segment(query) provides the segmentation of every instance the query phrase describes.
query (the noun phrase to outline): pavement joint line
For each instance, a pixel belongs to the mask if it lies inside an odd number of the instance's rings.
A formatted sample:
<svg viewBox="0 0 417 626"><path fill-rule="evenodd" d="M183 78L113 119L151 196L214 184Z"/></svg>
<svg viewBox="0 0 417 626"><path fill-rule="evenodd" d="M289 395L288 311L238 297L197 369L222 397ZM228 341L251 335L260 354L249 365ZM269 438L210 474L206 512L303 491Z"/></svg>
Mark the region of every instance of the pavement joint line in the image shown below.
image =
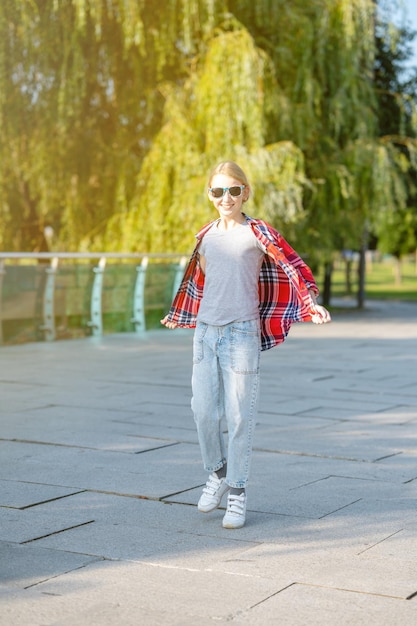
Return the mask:
<svg viewBox="0 0 417 626"><path fill-rule="evenodd" d="M90 450L99 451L104 449L95 447L78 445L53 442L49 442L34 440L30 440L14 438L0 438L0 442L22 443L25 444L34 445L53 446L74 449ZM132 454L136 455L161 449L172 446L178 445L183 442L176 441L163 445L154 447L149 449L136 451L127 451L121 450L105 449L106 451L110 451L115 453L128 454ZM136 435L126 435L134 437ZM139 434L136 437L141 438ZM153 439L153 438L147 437Z"/></svg>
<svg viewBox="0 0 417 626"><path fill-rule="evenodd" d="M416 479L417 481L417 477L413 477L415 478L412 478L403 482L402 484L408 484L415 481Z"/></svg>
<svg viewBox="0 0 417 626"><path fill-rule="evenodd" d="M172 497L170 496L153 496L149 495L137 494L122 493L110 491L94 489L85 489L84 492L91 493L107 495L130 498L134 499L147 500L155 502L160 502L163 504L180 504L175 502L165 502L163 498ZM195 487L191 487L183 491L187 491L197 488ZM185 505L195 506L194 504L184 503L180 503Z"/></svg>
<svg viewBox="0 0 417 626"><path fill-rule="evenodd" d="M397 404L389 407L376 410L375 413L382 414L388 411L390 411L409 407L413 407L413 405L411 404L407 404L401 403L403 404ZM417 406L416 408L416 418L417 416Z"/></svg>
<svg viewBox="0 0 417 626"><path fill-rule="evenodd" d="M176 570L192 572L199 573L218 573L217 569L209 568L200 568L185 566L168 564L164 563L158 563L150 561L139 560L135 561L137 560L128 562L139 563L142 565L156 568L172 570ZM262 578L262 576L255 574L249 574L238 572L229 571L225 571L225 573L231 576L235 576L243 578ZM233 539L233 541L246 541L244 540L239 540Z"/></svg>
<svg viewBox="0 0 417 626"><path fill-rule="evenodd" d="M315 484L319 483L332 478L337 478L351 480L367 480L370 482L378 482L378 479L367 478L357 477L341 476L334 474L329 474L331 475L324 476L315 480L300 484L295 487L288 488L288 491L295 491L302 488ZM379 481L382 482L384 481Z"/></svg>
<svg viewBox="0 0 417 626"><path fill-rule="evenodd" d="M406 596L406 600L411 600L415 598L416 596L417 598L417 591L415 591L415 592L411 594L407 597Z"/></svg>
<svg viewBox="0 0 417 626"><path fill-rule="evenodd" d="M37 537L26 540L19 543L19 545L24 545L30 543L53 536L60 534L64 532L85 526L90 524L95 523L95 520L91 520L78 524L65 528Z"/></svg>
<svg viewBox="0 0 417 626"><path fill-rule="evenodd" d="M259 452L264 452L273 454L295 456L325 459L339 461L343 461L359 463L367 463L371 464L383 459L385 457L381 457L381 459L371 460L359 458L352 458L348 457L319 454L302 452L291 450L275 450L263 448L254 447L253 450ZM396 456L402 452L389 455L386 458L393 456Z"/></svg>
<svg viewBox="0 0 417 626"><path fill-rule="evenodd" d="M326 477L326 479L331 478L337 478L344 479L361 481L365 481L384 484L386 482L385 480L373 477L371 478L364 476L352 476L340 474L330 474L330 475ZM312 481L315 482L319 482L317 481ZM324 479L320 479L318 480L322 480Z"/></svg>
<svg viewBox="0 0 417 626"><path fill-rule="evenodd" d="M55 442L42 441L16 438L0 438L0 442L3 441L3 442L20 443L32 445L53 446L58 447L71 448L91 450L97 450L100 448L94 448L89 446L85 446Z"/></svg>
<svg viewBox="0 0 417 626"><path fill-rule="evenodd" d="M26 508L31 508L38 505L65 498L70 497L84 493L92 493L106 495L136 499L148 500L165 504L183 504L191 506L196 506L190 503L164 502L165 499L197 488L201 488L204 484L203 482L202 484L196 485L175 493L162 496L151 496L140 494L133 494L95 489L79 489L72 493L57 497L48 500L23 507L12 507L0 505L0 508L10 508L20 510ZM61 488L72 489L75 487L66 485L38 482L0 478L0 482L5 481L10 482Z"/></svg>
<svg viewBox="0 0 417 626"><path fill-rule="evenodd" d="M303 520L310 520L315 521L319 519L315 516L311 515L304 515L293 513L287 513L272 511L268 510L268 511L257 509L252 508L248 508L247 511L253 513L261 515L265 515L279 517L283 517L292 519ZM227 507L219 507L219 509L224 508L224 509Z"/></svg>
<svg viewBox="0 0 417 626"><path fill-rule="evenodd" d="M335 477L332 475L327 475L329 476L324 476L315 480L304 483L301 484L294 487L289 488L289 491L295 491L301 488L302 488L315 484L319 483L330 478Z"/></svg>
<svg viewBox="0 0 417 626"><path fill-rule="evenodd" d="M162 437L137 434L128 434L127 436L144 439L151 439L165 441L169 441L170 439ZM160 426L165 430L177 430L195 433L195 428L189 428L177 426L166 426L163 424ZM140 422L135 425L144 426L154 426L154 424ZM120 423L132 424L132 422L126 422L118 420L113 420L113 422Z"/></svg>
<svg viewBox="0 0 417 626"><path fill-rule="evenodd" d="M187 488L188 489L183 489L179 491L171 493L161 497L161 500L179 495L183 493L186 493L191 490L203 487L206 484L204 483L191 487Z"/></svg>
<svg viewBox="0 0 417 626"><path fill-rule="evenodd" d="M298 584L299 583L293 582L280 589L272 594L269 595L253 605L249 607L249 611L256 607L262 604L281 593L294 586Z"/></svg>
<svg viewBox="0 0 417 626"><path fill-rule="evenodd" d="M373 544L367 547L363 550L357 553L357 557L364 553L372 549L376 546L397 535L405 531L403 530L405 529L398 529L400 530L394 532L380 540Z"/></svg>
<svg viewBox="0 0 417 626"><path fill-rule="evenodd" d="M0 384L15 385L23 386L36 387L34 388L41 387L48 387L52 386L48 383L36 382L31 382L18 380L14 380L0 379Z"/></svg>
<svg viewBox="0 0 417 626"><path fill-rule="evenodd" d="M402 455L404 451L400 451L398 452L383 456L372 461L372 463L377 463L383 460L384 460L398 456Z"/></svg>
<svg viewBox="0 0 417 626"><path fill-rule="evenodd" d="M37 485L53 487L62 487L62 485L58 485L49 483L19 479L6 478L0 477L0 482L5 482L20 483L24 484ZM82 491L87 491L83 489ZM66 487L69 488L73 488L71 487Z"/></svg>
<svg viewBox="0 0 417 626"><path fill-rule="evenodd" d="M161 450L170 447L176 446L181 444L181 442L175 441L176 442L167 443L163 445L156 446L152 448L147 448L146 450L142 450L134 452L132 453L136 455L143 454L144 454L158 450Z"/></svg>
<svg viewBox="0 0 417 626"><path fill-rule="evenodd" d="M375 391L373 388L372 390L353 388L348 389L342 388L333 388L333 392L362 395L373 396L375 395ZM378 394L385 397L388 396L394 399L397 396L405 397L405 393L400 393L396 390L391 390L387 392L382 389L378 389ZM417 394L406 395L406 397L414 398L413 399L415 403L417 401ZM402 389L409 387L415 389L415 383L406 384ZM414 406L414 403L413 404L404 406ZM364 401L366 402L366 398Z"/></svg>
<svg viewBox="0 0 417 626"><path fill-rule="evenodd" d="M190 445L194 446L198 445L198 444L194 442L184 441L175 441L173 442L165 445L157 446L154 448L136 452L133 454L140 454L165 448L168 447L179 445ZM140 435L137 436L140 437Z"/></svg>
<svg viewBox="0 0 417 626"><path fill-rule="evenodd" d="M362 501L363 499L364 498L359 498L355 500L342 506L319 517L320 520L330 516L355 504Z"/></svg>
<svg viewBox="0 0 417 626"><path fill-rule="evenodd" d="M162 383L156 383L152 381L128 380L118 380L116 385L126 385L138 387L142 386L151 387L161 388L165 389L167 388L180 389L184 389L189 390L189 385L184 384L180 384L168 383L165 381ZM108 384L115 384L114 379L95 379L95 382L100 382ZM123 392L121 392L116 395L123 395Z"/></svg>
<svg viewBox="0 0 417 626"><path fill-rule="evenodd" d="M69 494L64 495L51 498L31 504L23 506L18 506L0 505L0 508L7 508L17 510L24 510L36 507L45 504L63 499L86 492L83 488L82 490L78 490ZM52 485L46 485L43 483L29 483L32 484L38 484L48 486ZM16 481L19 482L24 482L22 481Z"/></svg>
<svg viewBox="0 0 417 626"><path fill-rule="evenodd" d="M404 601L408 599L407 597L387 594L365 591L357 589L353 589L341 587L337 587L326 585L321 585L312 583L297 581L292 584L295 585L302 585L302 586L319 588L344 592L349 593L359 594L365 596L373 596L386 598L390 598L396 600Z"/></svg>
<svg viewBox="0 0 417 626"><path fill-rule="evenodd" d="M22 588L25 590L27 590L42 584L44 584L52 580L59 578L64 575L77 571L84 569L89 565L91 565L91 561L90 563L81 565L82 566L75 567L45 579L37 581ZM109 560L102 557L98 557L95 555L91 555L94 563ZM54 593L42 592L42 595L45 595L57 597L62 597L63 594ZM89 554L85 556L90 556Z"/></svg>

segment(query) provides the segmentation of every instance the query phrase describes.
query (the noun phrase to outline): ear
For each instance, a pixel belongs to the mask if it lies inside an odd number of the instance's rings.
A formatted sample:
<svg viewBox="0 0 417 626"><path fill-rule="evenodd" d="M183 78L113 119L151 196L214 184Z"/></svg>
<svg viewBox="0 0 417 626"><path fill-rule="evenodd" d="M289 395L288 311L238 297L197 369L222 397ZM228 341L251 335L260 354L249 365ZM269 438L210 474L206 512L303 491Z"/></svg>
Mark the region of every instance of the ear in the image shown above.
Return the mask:
<svg viewBox="0 0 417 626"><path fill-rule="evenodd" d="M243 192L243 202L247 202L249 199L250 195L250 191L251 191L249 186L246 186Z"/></svg>

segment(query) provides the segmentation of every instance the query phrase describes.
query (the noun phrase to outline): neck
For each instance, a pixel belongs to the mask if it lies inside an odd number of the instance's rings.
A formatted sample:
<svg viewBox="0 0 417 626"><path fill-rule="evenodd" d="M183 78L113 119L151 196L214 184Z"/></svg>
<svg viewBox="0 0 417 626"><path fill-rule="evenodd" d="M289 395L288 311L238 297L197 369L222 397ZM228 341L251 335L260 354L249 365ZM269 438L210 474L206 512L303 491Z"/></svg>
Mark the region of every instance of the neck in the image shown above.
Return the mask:
<svg viewBox="0 0 417 626"><path fill-rule="evenodd" d="M234 219L229 219L222 217L220 217L220 218L217 225L218 229L223 230L225 231L230 230L240 225L241 225L245 224L246 220L245 216L241 213L240 216Z"/></svg>

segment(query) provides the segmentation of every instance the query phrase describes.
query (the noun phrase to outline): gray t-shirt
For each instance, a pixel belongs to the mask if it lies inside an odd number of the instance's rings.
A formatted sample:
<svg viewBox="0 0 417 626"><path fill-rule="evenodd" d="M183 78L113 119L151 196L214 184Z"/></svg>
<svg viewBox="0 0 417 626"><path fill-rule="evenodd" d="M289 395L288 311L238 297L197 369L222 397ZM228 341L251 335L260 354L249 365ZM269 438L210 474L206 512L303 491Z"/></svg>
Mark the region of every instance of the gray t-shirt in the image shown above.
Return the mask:
<svg viewBox="0 0 417 626"><path fill-rule="evenodd" d="M259 302L258 285L259 275L265 251L248 224L239 225L230 230L224 231L219 230L216 222L203 238L199 252L206 258L206 268L204 290L198 314L198 320L211 325L224 325L236 321L245 321L259 318Z"/></svg>

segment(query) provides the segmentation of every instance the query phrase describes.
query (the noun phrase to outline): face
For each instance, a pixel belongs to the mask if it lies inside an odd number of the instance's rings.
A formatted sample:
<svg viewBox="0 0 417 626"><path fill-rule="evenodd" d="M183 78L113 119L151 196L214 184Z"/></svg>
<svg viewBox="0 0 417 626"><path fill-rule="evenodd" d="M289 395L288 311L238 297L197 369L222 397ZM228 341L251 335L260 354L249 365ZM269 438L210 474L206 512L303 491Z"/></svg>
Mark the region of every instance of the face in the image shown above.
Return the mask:
<svg viewBox="0 0 417 626"><path fill-rule="evenodd" d="M211 189L220 188L228 188L228 190L220 197L215 197L212 192L208 191L209 198L213 203L214 207L218 210L220 217L226 220L241 220L242 203L247 199L248 199L250 190L248 186L241 190L240 196L235 196L230 193L229 188L231 188L233 193L234 191L233 187L243 187L241 181L226 175L221 174L217 174L212 177L210 187Z"/></svg>

